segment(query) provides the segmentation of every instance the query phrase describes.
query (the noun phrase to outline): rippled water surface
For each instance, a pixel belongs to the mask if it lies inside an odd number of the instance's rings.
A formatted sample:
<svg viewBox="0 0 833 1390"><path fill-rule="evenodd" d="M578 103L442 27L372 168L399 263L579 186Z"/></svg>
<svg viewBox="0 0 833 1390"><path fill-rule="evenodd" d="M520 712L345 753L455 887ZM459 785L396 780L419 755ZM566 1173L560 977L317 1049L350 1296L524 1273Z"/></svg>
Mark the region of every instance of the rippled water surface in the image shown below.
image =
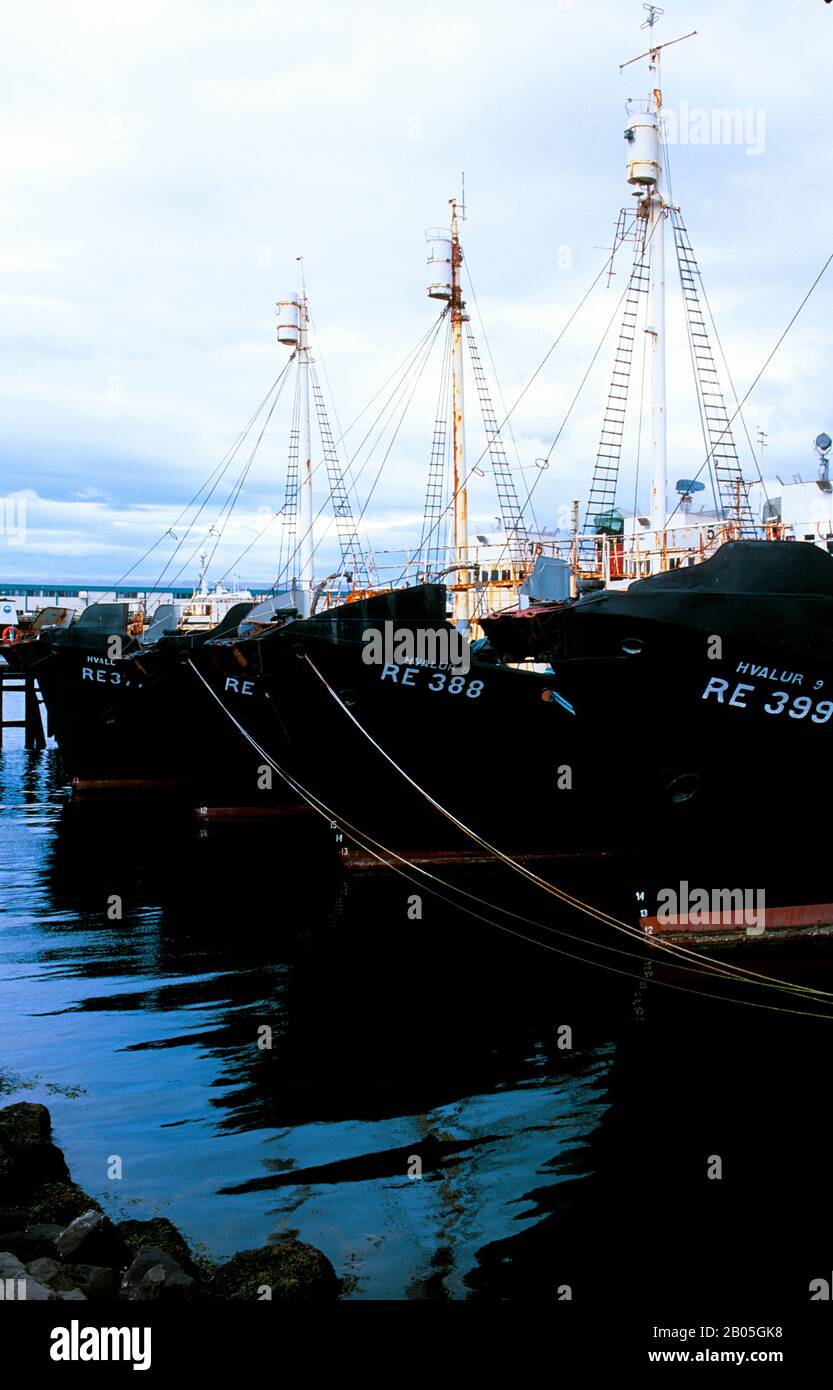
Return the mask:
<svg viewBox="0 0 833 1390"><path fill-rule="evenodd" d="M425 895L421 920L407 916L409 885L395 878L343 881L324 829L307 820L202 834L190 819L154 805L72 804L55 751L34 755L10 746L0 756L0 1083L6 1100L44 1100L75 1179L116 1215L168 1215L196 1247L221 1257L291 1231L328 1253L352 1298L556 1297L565 1284L609 1295L636 1266L685 1274L721 1243L713 1278L797 1279L829 1238L829 1216L819 1214L813 1175L822 1159L831 1025L642 985L642 966L615 954L582 965L577 943L536 931L536 945L483 919ZM546 927L575 930L575 916L547 896L505 898ZM772 1234L789 1212L798 1243L790 1264L774 1264ZM707 1184L704 1165L714 1152L723 1155L725 1181ZM468 886L483 899L499 889L485 877ZM122 1179L107 1176L114 1155L122 1160ZM807 965L821 978L824 958Z"/></svg>
<svg viewBox="0 0 833 1390"><path fill-rule="evenodd" d="M551 992L528 974L529 960L500 962L493 938L427 914L423 922L408 921L404 889L345 891L331 864L328 842L310 825L200 835L187 821L146 808L70 804L56 754L3 753L0 964L3 1020L3 1087L9 1097L45 1100L76 1180L118 1213L169 1215L197 1245L224 1256L288 1229L326 1250L355 1296L464 1295L480 1251L541 1219L551 1189L581 1173L586 1144L603 1113L613 1042L601 1033L571 1054L559 1049ZM411 1154L424 1159L421 1182L406 1175ZM122 1180L106 1178L111 1155L122 1158Z"/></svg>

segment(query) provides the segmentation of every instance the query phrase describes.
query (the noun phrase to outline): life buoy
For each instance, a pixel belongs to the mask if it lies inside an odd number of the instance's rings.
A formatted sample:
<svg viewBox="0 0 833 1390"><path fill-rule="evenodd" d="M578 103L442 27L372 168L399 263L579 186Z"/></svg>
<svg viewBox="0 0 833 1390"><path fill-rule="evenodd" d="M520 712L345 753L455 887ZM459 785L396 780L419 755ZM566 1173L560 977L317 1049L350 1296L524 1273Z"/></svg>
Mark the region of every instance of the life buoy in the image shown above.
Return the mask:
<svg viewBox="0 0 833 1390"><path fill-rule="evenodd" d="M535 546L535 550L534 552L536 556L541 556L543 553L543 547L542 543L537 543Z"/></svg>
<svg viewBox="0 0 833 1390"><path fill-rule="evenodd" d="M5 627L0 635L0 641L12 643L17 640L18 630L13 624Z"/></svg>

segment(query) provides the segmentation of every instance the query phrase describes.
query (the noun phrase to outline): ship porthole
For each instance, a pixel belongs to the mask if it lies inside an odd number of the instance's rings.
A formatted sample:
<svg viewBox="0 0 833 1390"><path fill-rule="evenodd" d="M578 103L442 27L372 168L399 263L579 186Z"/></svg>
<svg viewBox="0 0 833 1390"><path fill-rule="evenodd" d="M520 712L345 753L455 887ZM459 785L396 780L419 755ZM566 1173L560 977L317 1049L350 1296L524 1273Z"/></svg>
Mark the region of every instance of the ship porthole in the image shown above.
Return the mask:
<svg viewBox="0 0 833 1390"><path fill-rule="evenodd" d="M621 645L622 652L627 655L634 655L639 654L643 651L644 644L642 640L634 637L635 638L626 638L622 640Z"/></svg>
<svg viewBox="0 0 833 1390"><path fill-rule="evenodd" d="M682 804L688 802L696 795L700 788L700 779L698 775L693 773L682 773L671 778L667 781L665 790L672 804Z"/></svg>

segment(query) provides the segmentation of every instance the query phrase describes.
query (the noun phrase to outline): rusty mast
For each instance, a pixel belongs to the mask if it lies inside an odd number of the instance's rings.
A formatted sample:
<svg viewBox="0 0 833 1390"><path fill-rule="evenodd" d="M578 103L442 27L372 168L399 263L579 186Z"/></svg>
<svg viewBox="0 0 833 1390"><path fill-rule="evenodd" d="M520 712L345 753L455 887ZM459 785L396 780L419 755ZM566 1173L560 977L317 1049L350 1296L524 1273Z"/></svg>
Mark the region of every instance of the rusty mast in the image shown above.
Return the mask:
<svg viewBox="0 0 833 1390"><path fill-rule="evenodd" d="M466 626L470 620L469 572L465 567L468 557L468 526L465 457L464 387L463 366L463 324L466 318L464 301L462 296L461 273L463 254L459 239L457 199L450 200L451 214L451 300L452 350L451 357L452 381L453 518L453 546L454 560L461 562L462 568L457 571L454 598L454 618Z"/></svg>

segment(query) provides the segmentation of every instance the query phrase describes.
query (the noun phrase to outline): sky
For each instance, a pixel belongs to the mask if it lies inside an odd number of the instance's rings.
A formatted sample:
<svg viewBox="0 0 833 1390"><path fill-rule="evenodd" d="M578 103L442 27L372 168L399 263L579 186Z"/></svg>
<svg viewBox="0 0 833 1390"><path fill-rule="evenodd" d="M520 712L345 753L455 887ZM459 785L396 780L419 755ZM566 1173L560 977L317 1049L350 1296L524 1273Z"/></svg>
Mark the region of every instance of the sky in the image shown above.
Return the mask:
<svg viewBox="0 0 833 1390"><path fill-rule="evenodd" d="M530 385L534 374L606 260L620 208L633 202L625 179L625 102L648 91L647 65L618 66L646 49L641 0L454 0L380 4L227 0L9 4L6 0L0 61L0 296L0 586L19 581L153 582L188 565L180 582L194 581L200 530L184 541L178 515L225 454L287 362L275 336L275 300L295 288L302 254L316 335L316 359L336 436L351 423L430 329L438 309L427 297L425 228L443 225L465 170L466 220L462 228L472 326L489 371L499 419L512 407L507 448L521 494L533 483L536 521L554 529L589 488L614 346L610 332L563 430L562 423L625 286L623 257L610 290L603 280ZM831 113L824 54L833 52L833 7L818 0L670 0L654 32L659 42L698 32L663 55L663 98L675 129L668 149L673 195L688 226L736 391L745 394L830 253ZM743 411L750 435L765 430L764 475L812 476L814 436L833 427L827 324L833 310L833 267L814 292ZM413 545L419 536L440 373L439 350L429 360L364 516L369 544L382 553ZM276 576L279 522L256 539L283 500L293 392L286 387L212 562L212 572L266 584ZM670 479L693 475L705 457L672 273L668 357ZM487 459L469 489L470 530L491 526L498 509ZM484 445L471 375L467 379L468 460L475 462ZM368 461L360 451L352 462L362 505L389 437ZM622 506L633 506L636 429L624 459ZM335 556L332 525L320 542L319 567L326 574ZM364 434L361 420L339 446L351 458ZM749 477L757 468L741 431L740 456ZM209 525L226 497L220 489L200 520ZM649 475L643 451L638 501L644 505Z"/></svg>

